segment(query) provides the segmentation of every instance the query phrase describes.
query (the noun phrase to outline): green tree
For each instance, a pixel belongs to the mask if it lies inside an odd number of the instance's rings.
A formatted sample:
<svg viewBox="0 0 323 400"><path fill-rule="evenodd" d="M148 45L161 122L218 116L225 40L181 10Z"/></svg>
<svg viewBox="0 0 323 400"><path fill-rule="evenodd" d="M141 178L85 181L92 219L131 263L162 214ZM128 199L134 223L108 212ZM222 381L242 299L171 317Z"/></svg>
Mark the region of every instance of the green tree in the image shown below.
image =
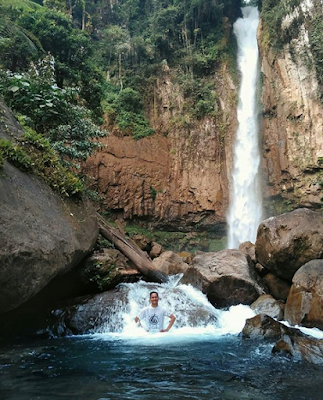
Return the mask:
<svg viewBox="0 0 323 400"><path fill-rule="evenodd" d="M12 109L24 116L24 123L48 138L53 148L59 152L63 160L77 166L78 161L85 160L100 144L96 139L107 134L92 122L90 111L78 104L78 88L59 88L55 81L55 64L52 56L48 56L37 64L32 65L26 73L8 73L2 76L0 87L5 100Z"/></svg>

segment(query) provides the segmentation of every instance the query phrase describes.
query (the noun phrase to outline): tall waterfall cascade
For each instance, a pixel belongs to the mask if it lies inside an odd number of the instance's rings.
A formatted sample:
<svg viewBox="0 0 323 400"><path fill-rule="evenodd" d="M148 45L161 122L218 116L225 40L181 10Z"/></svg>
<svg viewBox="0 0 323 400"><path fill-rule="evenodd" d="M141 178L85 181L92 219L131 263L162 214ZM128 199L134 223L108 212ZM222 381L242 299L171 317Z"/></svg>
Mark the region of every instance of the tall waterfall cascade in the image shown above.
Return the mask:
<svg viewBox="0 0 323 400"><path fill-rule="evenodd" d="M259 172L260 160L258 113L257 101L258 63L257 29L259 21L259 13L256 7L247 6L242 8L243 18L239 18L234 24L234 33L237 39L238 47L238 65L241 76L237 114L238 124L234 148L234 163L231 183L229 212L227 216L228 228L228 248L238 248L239 244L246 241L255 242L258 226L262 219L262 201Z"/></svg>

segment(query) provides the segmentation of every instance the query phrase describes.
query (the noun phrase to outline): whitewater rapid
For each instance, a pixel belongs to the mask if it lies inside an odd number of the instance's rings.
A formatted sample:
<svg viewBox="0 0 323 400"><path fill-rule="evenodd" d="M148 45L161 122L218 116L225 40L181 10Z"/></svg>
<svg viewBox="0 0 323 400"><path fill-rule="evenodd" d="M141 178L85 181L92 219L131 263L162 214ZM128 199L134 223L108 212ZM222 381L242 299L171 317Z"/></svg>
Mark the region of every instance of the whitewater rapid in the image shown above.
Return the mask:
<svg viewBox="0 0 323 400"><path fill-rule="evenodd" d="M99 332L89 335L92 339L107 340L120 340L131 341L132 344L144 345L151 345L171 343L182 343L188 341L203 341L221 337L227 335L236 335L240 333L244 326L246 319L253 317L255 313L249 306L243 305L232 306L227 310L216 309L208 300L206 296L200 291L190 285L185 285L178 283L182 275L172 276L168 283L158 285L141 282L125 284L128 290L128 306L118 310L121 315L116 315L115 320L111 319ZM142 308L149 305L149 293L153 290L157 290L160 298L159 304L163 307L167 309L176 316L176 321L172 329L166 333L151 333L147 332L142 328L137 326L134 319L139 313ZM122 319L123 323L116 331L114 324ZM197 317L202 315L202 319ZM164 324L167 325L167 319Z"/></svg>

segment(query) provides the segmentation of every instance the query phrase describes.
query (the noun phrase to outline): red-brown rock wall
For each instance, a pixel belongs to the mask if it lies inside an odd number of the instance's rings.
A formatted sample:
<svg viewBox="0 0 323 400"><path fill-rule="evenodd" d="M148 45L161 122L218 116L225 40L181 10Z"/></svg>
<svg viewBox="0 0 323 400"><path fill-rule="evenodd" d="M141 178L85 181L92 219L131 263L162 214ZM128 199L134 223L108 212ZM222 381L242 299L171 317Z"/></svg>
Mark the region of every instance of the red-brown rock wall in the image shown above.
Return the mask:
<svg viewBox="0 0 323 400"><path fill-rule="evenodd" d="M198 224L205 226L218 224L223 227L229 199L229 178L232 162L232 142L236 129L236 88L225 65L216 75L214 79L215 89L219 95L218 114L217 118L205 118L199 121L188 120L186 124L177 122L182 115L184 99L178 86L173 84L172 75L168 68L162 72L155 85L152 105L148 115L156 133L149 137L137 141L129 137L120 137L113 133L102 141L106 146L87 163L86 171L94 177L99 191L104 197L104 208L125 219L146 219L153 223L178 229Z"/></svg>
<svg viewBox="0 0 323 400"><path fill-rule="evenodd" d="M258 41L260 45L262 78L263 83L262 92L263 117L262 124L263 174L267 185L264 185L264 196L271 199L279 195L293 206L319 207L321 195L320 181L321 167L318 162L319 158L323 156L323 105L319 97L319 87L314 67L309 38L308 24L312 17L311 2L303 2L300 9L296 9L293 14L286 17L282 23L282 29L287 28L300 13L304 13L304 23L299 28L298 36L293 38L291 42L284 45L282 51L274 53L272 49L262 47L263 28L260 23Z"/></svg>

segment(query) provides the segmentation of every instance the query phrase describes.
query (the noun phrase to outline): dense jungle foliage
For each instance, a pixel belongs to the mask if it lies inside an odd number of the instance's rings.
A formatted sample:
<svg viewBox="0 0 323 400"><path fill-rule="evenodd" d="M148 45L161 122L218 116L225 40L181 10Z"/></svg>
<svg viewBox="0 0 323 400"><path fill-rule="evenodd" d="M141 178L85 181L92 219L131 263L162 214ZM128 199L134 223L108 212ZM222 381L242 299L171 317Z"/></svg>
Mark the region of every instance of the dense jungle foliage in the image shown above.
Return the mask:
<svg viewBox="0 0 323 400"><path fill-rule="evenodd" d="M136 140L153 133L145 114L153 100L153 91L157 78L165 67L171 69L173 82L178 84L185 99L183 113L195 121L205 116L216 116L216 94L213 75L223 62L234 63L235 42L229 26L240 14L241 0L40 0L0 0L0 9L2 17L0 24L0 92L5 101L20 117L26 127L45 137L67 166L78 167L99 145L99 138L107 133L98 126L111 126L123 135L132 135ZM258 4L262 12L264 34L262 39L264 48L271 47L278 52L297 35L305 17L298 7L297 18L287 28L283 28L283 19L300 5L300 0L253 0L252 5ZM319 81L323 86L323 55L322 19L318 9L309 28L309 40Z"/></svg>
<svg viewBox="0 0 323 400"><path fill-rule="evenodd" d="M224 59L233 58L233 42L228 23L236 19L240 11L241 0L42 0L0 0L0 10L2 17L0 24L0 89L3 99L17 114L25 127L48 140L52 149L58 153L65 166L76 168L99 146L99 138L107 133L99 127L104 121L124 135L132 135L136 140L154 133L145 116L145 107L152 101L152 89L162 68L170 66L185 96L187 112L197 119L214 113L215 95L212 83L212 75ZM4 143L0 155L1 162L14 154L14 150L4 152Z"/></svg>
<svg viewBox="0 0 323 400"><path fill-rule="evenodd" d="M317 94L323 101L323 33L322 6L321 1L313 0L314 7L310 17L305 11L307 6L299 7L303 1L299 0L261 0L258 2L262 12L263 28L264 33L262 39L263 47L266 49L272 48L278 54L287 43L289 46L289 50L292 55L301 52L302 58L302 62L310 66L313 65L315 70L318 81L320 85L320 93ZM296 43L292 40L298 41L301 26L305 24L308 34L308 43L311 53L310 57L307 53L307 47L301 50L295 47ZM284 23L285 19L289 14L294 16L292 23L288 24Z"/></svg>

